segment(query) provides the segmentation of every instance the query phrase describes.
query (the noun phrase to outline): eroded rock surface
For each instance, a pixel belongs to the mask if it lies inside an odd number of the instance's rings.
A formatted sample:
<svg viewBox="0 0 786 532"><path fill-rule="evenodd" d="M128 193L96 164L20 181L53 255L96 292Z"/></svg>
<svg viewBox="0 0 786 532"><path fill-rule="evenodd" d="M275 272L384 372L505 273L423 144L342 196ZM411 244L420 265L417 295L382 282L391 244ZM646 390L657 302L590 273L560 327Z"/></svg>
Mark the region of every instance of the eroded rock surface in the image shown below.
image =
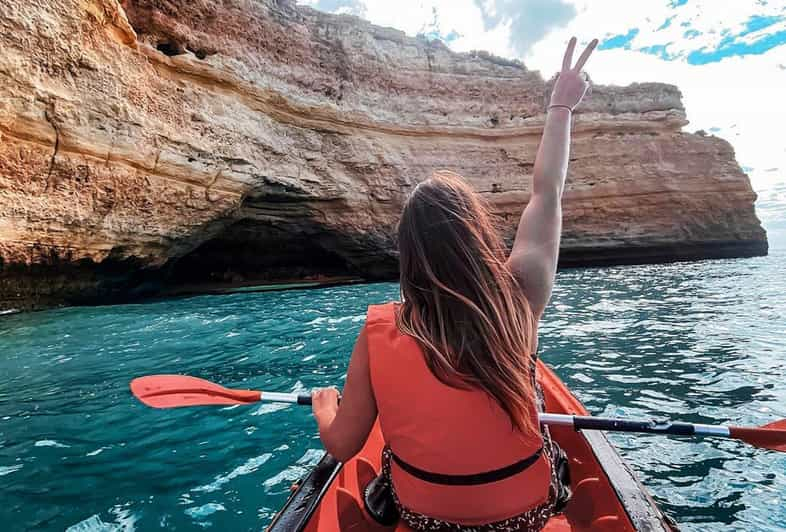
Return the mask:
<svg viewBox="0 0 786 532"><path fill-rule="evenodd" d="M527 196L548 88L540 74L487 54L454 54L439 42L428 42L351 17L328 15L281 0L122 0L5 0L0 8L0 308L28 308L154 293L162 282L249 278L290 278L316 273L394 276L397 262L391 235L407 191L437 168L448 168L465 175L489 202L510 237ZM596 87L575 118L575 137L564 207L563 264L654 261L767 253L766 236L754 212L755 195L726 140L680 132L686 122L679 91L673 86L651 83L623 87Z"/></svg>

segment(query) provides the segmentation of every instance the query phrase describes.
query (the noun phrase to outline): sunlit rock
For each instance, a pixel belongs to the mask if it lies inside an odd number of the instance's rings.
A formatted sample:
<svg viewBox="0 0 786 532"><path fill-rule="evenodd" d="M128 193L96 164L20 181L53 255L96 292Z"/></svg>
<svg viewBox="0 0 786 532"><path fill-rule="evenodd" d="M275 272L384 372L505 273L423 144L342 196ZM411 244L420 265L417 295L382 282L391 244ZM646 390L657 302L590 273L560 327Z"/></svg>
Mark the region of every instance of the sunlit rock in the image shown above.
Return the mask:
<svg viewBox="0 0 786 532"><path fill-rule="evenodd" d="M157 292L162 284L295 278L317 274L384 278L396 275L396 254L392 235L404 199L415 183L443 167L464 174L488 201L508 239L528 198L529 185L549 88L540 73L485 53L455 54L440 43L418 39L347 16L328 15L281 0L207 0L175 2L164 0L3 0L0 21L0 309L123 299ZM726 140L684 133L685 114L677 87L654 83L619 87L596 87L578 112L564 210L563 264L597 264L766 254L766 236L754 212L755 195Z"/></svg>

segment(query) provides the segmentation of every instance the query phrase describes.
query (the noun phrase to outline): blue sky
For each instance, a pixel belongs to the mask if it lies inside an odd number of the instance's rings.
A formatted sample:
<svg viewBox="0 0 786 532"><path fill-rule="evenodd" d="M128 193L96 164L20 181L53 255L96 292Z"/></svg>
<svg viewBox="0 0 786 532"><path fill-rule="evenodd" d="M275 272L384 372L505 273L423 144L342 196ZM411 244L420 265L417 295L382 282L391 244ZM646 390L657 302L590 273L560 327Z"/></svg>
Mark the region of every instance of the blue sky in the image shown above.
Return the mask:
<svg viewBox="0 0 786 532"><path fill-rule="evenodd" d="M730 2L714 0L638 0L634 2L619 0L399 0L395 2L384 0L300 0L300 3L328 12L354 14L380 24L397 27L411 34L421 34L440 39L460 49L487 41L488 33L506 33L507 43L496 44L494 52L506 52L507 56L527 57L544 37L579 22L583 19L601 22L597 27L604 28L600 50L621 48L656 55L665 60L685 60L690 64L698 65L719 61L727 57L763 54L786 43L786 0L734 0ZM623 27L625 31L615 32L609 29Z"/></svg>
<svg viewBox="0 0 786 532"><path fill-rule="evenodd" d="M706 46L701 43L692 47L684 45L702 36L703 32L693 28L690 19L679 23L679 32L683 33L675 39L672 31L670 36L664 35L659 44L636 47L635 40L640 31L638 27L629 29L625 34L606 36L599 46L600 51L619 48L653 54L665 60L685 59L690 65L700 65L720 61L727 57L763 54L774 48L786 44L786 7L775 8L770 15L752 14L740 24L731 25L720 29L721 41L715 45ZM655 31L657 33L670 28L674 19L679 16L681 8L687 4L687 0L681 0L680 4L670 6L676 13L667 18ZM668 52L670 47L676 50L672 53Z"/></svg>
<svg viewBox="0 0 786 532"><path fill-rule="evenodd" d="M602 42L586 68L595 82L624 85L635 82L662 81L680 86L691 123L685 130L692 131L701 129L731 141L740 162L765 201L781 198L786 211L786 135L781 133L786 117L786 0L395 0L300 0L301 4L332 12L355 14L381 25L395 27L411 35L421 34L440 39L457 52L482 48L500 56L520 58L529 67L549 78L559 66L565 43L573 34L586 43L595 36Z"/></svg>

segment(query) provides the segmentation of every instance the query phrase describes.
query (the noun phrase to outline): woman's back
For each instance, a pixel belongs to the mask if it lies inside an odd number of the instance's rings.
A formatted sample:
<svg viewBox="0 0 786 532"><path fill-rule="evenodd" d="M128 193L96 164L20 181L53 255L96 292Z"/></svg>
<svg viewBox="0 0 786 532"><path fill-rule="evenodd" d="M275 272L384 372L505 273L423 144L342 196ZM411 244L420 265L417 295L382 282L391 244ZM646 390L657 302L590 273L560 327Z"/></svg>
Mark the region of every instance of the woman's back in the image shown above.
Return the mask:
<svg viewBox="0 0 786 532"><path fill-rule="evenodd" d="M550 467L544 454L538 454L544 443L539 433L526 435L513 427L510 416L483 390L452 387L443 383L430 372L416 339L398 332L395 318L396 304L370 306L366 325L371 379L385 441L396 455L407 464L426 471L451 476L465 476L503 469L533 456L533 462L522 471L497 482L453 486L426 482L410 474L393 461L392 474L395 490L403 506L415 512L446 521L477 524L499 521L518 515L546 501L549 494ZM534 418L538 415L533 405L528 415Z"/></svg>

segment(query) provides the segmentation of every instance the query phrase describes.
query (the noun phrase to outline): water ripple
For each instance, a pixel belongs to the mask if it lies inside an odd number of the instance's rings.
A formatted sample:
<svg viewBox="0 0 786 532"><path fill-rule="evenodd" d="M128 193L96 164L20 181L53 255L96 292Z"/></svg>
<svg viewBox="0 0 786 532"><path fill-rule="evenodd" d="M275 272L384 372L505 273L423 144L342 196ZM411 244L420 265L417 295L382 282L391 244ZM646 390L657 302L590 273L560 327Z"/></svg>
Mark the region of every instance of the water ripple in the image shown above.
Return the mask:
<svg viewBox="0 0 786 532"><path fill-rule="evenodd" d="M131 399L127 384L132 377L155 373L183 373L204 377L230 386L281 391L300 391L328 384L342 385L349 356L368 304L398 298L398 285L384 283L323 289L197 297L135 305L62 309L39 313L6 315L0 318L0 471L4 487L0 518L8 530L204 530L257 530L265 526L287 497L289 486L307 472L320 455L320 441L308 409L284 405L159 411L148 409ZM760 424L786 416L786 357L783 345L786 315L786 255L777 247L767 258L561 271L541 332L541 353L594 414L681 419L704 423ZM611 438L660 504L686 530L770 530L783 528L786 518L781 496L786 487L786 458L731 441L676 439L615 433Z"/></svg>

